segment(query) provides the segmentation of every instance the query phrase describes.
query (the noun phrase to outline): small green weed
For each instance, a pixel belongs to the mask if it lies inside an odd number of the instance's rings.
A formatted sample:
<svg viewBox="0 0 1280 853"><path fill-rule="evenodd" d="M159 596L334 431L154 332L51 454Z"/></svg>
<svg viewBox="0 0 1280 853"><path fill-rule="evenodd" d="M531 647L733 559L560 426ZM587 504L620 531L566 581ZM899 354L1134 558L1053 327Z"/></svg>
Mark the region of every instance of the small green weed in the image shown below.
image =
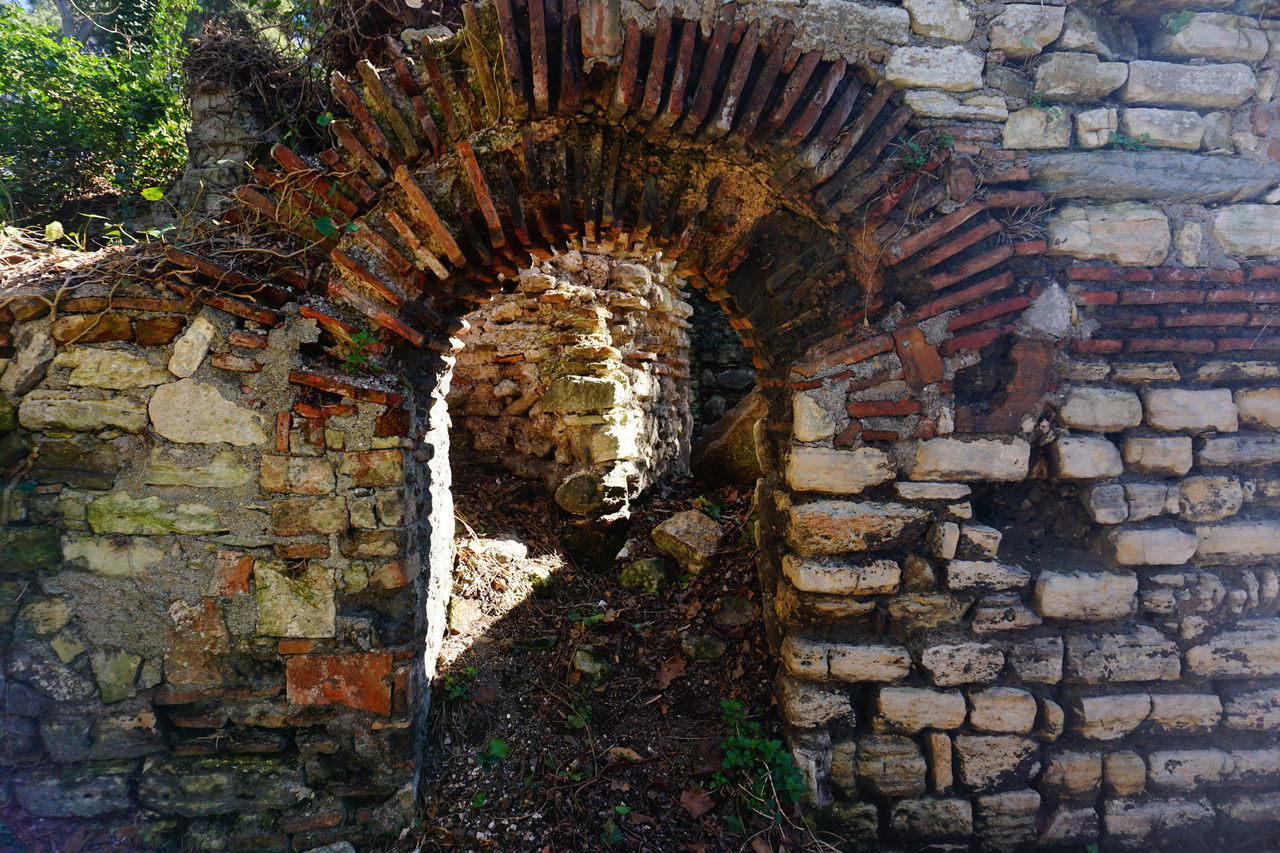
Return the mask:
<svg viewBox="0 0 1280 853"><path fill-rule="evenodd" d="M1150 135L1145 133L1135 138L1112 131L1104 147L1113 150L1138 151L1145 151L1152 147Z"/></svg>
<svg viewBox="0 0 1280 853"><path fill-rule="evenodd" d="M624 835L621 829L615 821L611 820L604 825L604 826L599 838L603 844L610 847L620 842L624 839Z"/></svg>
<svg viewBox="0 0 1280 853"><path fill-rule="evenodd" d="M466 667L460 670L446 674L442 682L442 688L447 699L452 700L459 700L468 697L477 674L475 667Z"/></svg>
<svg viewBox="0 0 1280 853"><path fill-rule="evenodd" d="M473 798L471 804L473 809L478 810L483 807L487 799L485 792L477 792Z"/></svg>
<svg viewBox="0 0 1280 853"><path fill-rule="evenodd" d="M369 354L368 349L377 339L370 333L362 330L354 332L351 336L352 349L345 357L342 367L343 371L349 374L353 374L361 371L370 372L378 367Z"/></svg>
<svg viewBox="0 0 1280 853"><path fill-rule="evenodd" d="M735 783L742 792L745 805L754 812L779 822L783 819L782 810L786 805L798 802L803 791L803 780L790 754L780 740L767 738L760 723L747 719L742 703L737 700L721 700L722 719L729 731L721 746L724 753L723 772L717 772L712 779L712 789L718 789Z"/></svg>
<svg viewBox="0 0 1280 853"><path fill-rule="evenodd" d="M570 612L566 618L571 622L576 623L584 629L587 629L597 624L605 618L605 613L597 614L585 615L575 612Z"/></svg>
<svg viewBox="0 0 1280 853"><path fill-rule="evenodd" d="M495 766L508 755L508 747L504 739L496 738L492 738L488 743L486 747L482 752L478 753L478 759L481 765L486 769L491 769Z"/></svg>
<svg viewBox="0 0 1280 853"><path fill-rule="evenodd" d="M574 701L570 703L570 711L566 716L565 720L568 725L575 729L584 729L590 724L593 709L592 706Z"/></svg>
<svg viewBox="0 0 1280 853"><path fill-rule="evenodd" d="M1175 35L1191 23L1195 16L1195 12L1188 9L1177 13L1171 12L1166 12L1160 16L1160 22L1171 34Z"/></svg>
<svg viewBox="0 0 1280 853"><path fill-rule="evenodd" d="M718 497L710 498L706 496L699 496L695 501L695 506L697 509L718 522L724 521L724 514L728 507L728 502L722 497Z"/></svg>
<svg viewBox="0 0 1280 853"><path fill-rule="evenodd" d="M1049 120L1055 121L1062 117L1062 111L1056 106L1046 106L1043 102L1043 93L1036 91L1032 91L1028 99L1028 104L1031 108L1039 110L1044 113Z"/></svg>

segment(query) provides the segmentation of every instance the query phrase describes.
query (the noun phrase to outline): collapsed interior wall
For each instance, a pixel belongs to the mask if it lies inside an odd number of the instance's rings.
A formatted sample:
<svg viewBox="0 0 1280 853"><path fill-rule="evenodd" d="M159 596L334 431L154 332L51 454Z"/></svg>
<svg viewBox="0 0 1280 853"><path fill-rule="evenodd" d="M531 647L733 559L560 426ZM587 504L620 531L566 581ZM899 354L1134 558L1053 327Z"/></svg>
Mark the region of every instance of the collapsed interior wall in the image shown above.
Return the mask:
<svg viewBox="0 0 1280 853"><path fill-rule="evenodd" d="M755 354L771 409L762 423L759 546L790 743L808 775L811 813L846 838L871 845L1198 847L1215 850L1275 832L1280 819L1280 624L1277 620L1277 338L1269 309L1280 302L1275 20L1257 5L1158 20L1176 4L1105 3L880 7L851 2L789 9L798 51L771 53L783 36L722 17L686 21L630 3L583 2L580 46L604 76L589 120L670 140L679 158L629 148L663 182L637 180L619 221L690 249L681 259L724 309ZM19 414L0 418L16 476L4 538L6 724L24 767L7 782L32 813L122 823L137 806L160 833L282 848L387 831L406 813L368 779L408 782L410 720L397 700L431 651L400 639L441 629L441 598L407 584L447 579L447 525L432 526L429 555L393 504L404 483L420 516L448 507L444 421L449 323L396 307L404 293L485 291L515 245L537 211L556 250L599 242L601 193L572 174L599 175L605 136L539 114L528 139L476 131L480 153L448 130L444 175L420 158L408 180L390 177L427 133L412 100L382 101L394 75L363 77L341 158L369 159L326 175L355 212L358 185L384 194L317 277L333 303L298 288L268 308L188 258L164 272L186 301L140 289L131 304L63 302L47 327L37 300L6 305L5 402ZM671 92L664 65L637 59L661 37L689 46L681 74L742 54L747 72L779 65L760 99L767 133L733 155L775 170L740 181L695 157L702 122L723 114L672 98L656 123L644 94ZM530 56L528 9L505 5L505 39L482 27L506 101L502 116L575 109ZM381 330L372 347L424 354L406 379L317 371L315 344L350 361L358 322ZM1026 520L1001 508L1054 504L1045 495L1080 506L1073 551L1015 548ZM660 158L726 181L723 194L670 190ZM949 149L895 134L927 125L952 138ZM521 188L514 206L488 192L514 170ZM207 420L196 442L175 438L188 410ZM288 219L287 186L267 207L269 185L248 198ZM787 204L745 235L763 196ZM201 354L186 379L172 365L179 350ZM169 410L194 385L202 405ZM486 99L476 62L471 106ZM727 72L702 91L724 95ZM459 122L471 107L450 95Z"/></svg>

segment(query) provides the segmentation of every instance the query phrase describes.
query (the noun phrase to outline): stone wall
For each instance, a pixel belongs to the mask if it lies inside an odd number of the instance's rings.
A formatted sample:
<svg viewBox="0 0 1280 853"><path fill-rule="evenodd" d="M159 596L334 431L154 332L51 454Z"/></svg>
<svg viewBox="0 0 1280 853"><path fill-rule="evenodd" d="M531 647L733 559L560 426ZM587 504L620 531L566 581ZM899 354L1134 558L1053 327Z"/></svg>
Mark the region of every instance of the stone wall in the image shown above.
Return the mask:
<svg viewBox="0 0 1280 853"><path fill-rule="evenodd" d="M521 272L512 294L501 294L470 316L471 328L465 332L449 400L455 421L454 443L526 477L540 479L567 511L592 518L627 516L628 502L660 477L687 471L691 425L689 391L689 304L681 299L680 282L672 277L671 264L641 257L629 262L611 255L573 251Z"/></svg>

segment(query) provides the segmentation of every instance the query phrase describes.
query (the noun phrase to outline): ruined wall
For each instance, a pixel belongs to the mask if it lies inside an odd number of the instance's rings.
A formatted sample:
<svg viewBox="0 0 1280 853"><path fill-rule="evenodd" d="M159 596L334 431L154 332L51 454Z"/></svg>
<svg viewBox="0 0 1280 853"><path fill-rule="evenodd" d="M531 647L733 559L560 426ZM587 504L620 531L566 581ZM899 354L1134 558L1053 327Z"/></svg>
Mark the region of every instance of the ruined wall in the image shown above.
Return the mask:
<svg viewBox="0 0 1280 853"><path fill-rule="evenodd" d="M513 293L500 295L468 317L472 328L465 332L449 400L455 423L454 446L469 448L522 476L540 479L567 511L592 518L626 514L629 501L659 478L687 471L691 422L689 391L689 304L681 300L680 281L672 277L670 263L643 257L632 260L573 250L520 273Z"/></svg>

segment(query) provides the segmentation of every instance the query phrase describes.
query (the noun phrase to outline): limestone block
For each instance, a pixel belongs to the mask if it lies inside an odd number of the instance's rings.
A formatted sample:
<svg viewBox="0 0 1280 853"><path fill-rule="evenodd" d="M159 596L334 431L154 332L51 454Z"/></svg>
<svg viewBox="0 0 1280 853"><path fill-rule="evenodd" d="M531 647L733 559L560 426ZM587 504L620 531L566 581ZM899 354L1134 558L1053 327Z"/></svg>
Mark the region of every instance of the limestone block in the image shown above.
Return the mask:
<svg viewBox="0 0 1280 853"><path fill-rule="evenodd" d="M257 634L261 636L303 638L325 638L334 636L336 631L333 569L311 562L304 563L299 570L290 569L283 564L265 560L257 560L253 569L255 597L257 608Z"/></svg>
<svg viewBox="0 0 1280 853"><path fill-rule="evenodd" d="M1210 831L1213 827L1214 811L1208 799L1153 799L1140 801L1134 800L1115 799L1106 801L1104 807L1104 822L1106 837L1122 849L1150 850L1154 838L1180 838Z"/></svg>
<svg viewBox="0 0 1280 853"><path fill-rule="evenodd" d="M321 495L331 493L335 487L333 465L323 458L311 457L291 457L264 455L261 460L260 483L263 489L270 492Z"/></svg>
<svg viewBox="0 0 1280 853"><path fill-rule="evenodd" d="M1231 153L1233 146L1234 118L1229 112L1216 111L1203 115L1204 135L1201 146L1208 152Z"/></svg>
<svg viewBox="0 0 1280 853"><path fill-rule="evenodd" d="M120 390L158 385L169 382L172 376L166 371L152 366L146 359L122 350L110 350L92 347L66 347L54 358L53 367L72 367L67 380L69 385Z"/></svg>
<svg viewBox="0 0 1280 853"><path fill-rule="evenodd" d="M1144 693L1078 697L1073 707L1073 728L1076 734L1088 739L1106 741L1118 739L1132 732L1145 721L1150 711L1151 704L1150 697ZM1103 765L1109 786L1112 774L1109 766ZM1145 780L1145 764L1142 772Z"/></svg>
<svg viewBox="0 0 1280 853"><path fill-rule="evenodd" d="M174 533L198 535L225 531L230 528L220 520L217 510L204 504L186 503L172 505L155 496L133 498L128 492L119 491L95 499L88 504L86 515L89 526L95 534L127 534L160 535Z"/></svg>
<svg viewBox="0 0 1280 853"><path fill-rule="evenodd" d="M77 560L84 560L88 570L109 576L124 577L145 577L149 569L165 558L166 554L150 538L115 535L104 537L89 537L72 534L62 538L62 558L69 564Z"/></svg>
<svg viewBox="0 0 1280 853"><path fill-rule="evenodd" d="M903 5L910 14L912 31L918 35L958 42L965 42L972 38L975 28L973 16L966 4L960 0L904 0Z"/></svg>
<svg viewBox="0 0 1280 853"><path fill-rule="evenodd" d="M1051 213L1048 229L1051 254L1064 255L1085 260L1108 261L1127 266L1156 266L1162 264L1168 255L1172 240L1168 219L1160 208L1135 202L1121 202L1107 205L1079 206L1067 205Z"/></svg>
<svg viewBox="0 0 1280 853"><path fill-rule="evenodd" d="M1220 784L1234 766L1227 752L1215 749L1156 750L1147 756L1148 770L1148 787L1157 790L1183 792L1192 792L1204 787Z"/></svg>
<svg viewBox="0 0 1280 853"><path fill-rule="evenodd" d="M1094 436L1062 436L1051 446L1057 477L1065 479L1092 479L1118 476L1123 473L1123 464L1119 450L1113 443L1102 437Z"/></svg>
<svg viewBox="0 0 1280 853"><path fill-rule="evenodd" d="M244 812L246 802L252 802L256 808L267 810L288 810L316 795L308 786L303 767L296 759L245 755L232 762L223 756L195 759L172 756L149 761L137 786L137 802L154 811L191 817Z"/></svg>
<svg viewBox="0 0 1280 853"><path fill-rule="evenodd" d="M181 379L192 376L202 363L217 332L212 322L202 314L192 320L185 331L174 343L168 366L170 372Z"/></svg>
<svg viewBox="0 0 1280 853"><path fill-rule="evenodd" d="M1280 779L1280 748L1271 747L1262 749L1231 749L1227 751L1233 766L1229 767L1228 782L1259 787L1275 788L1275 783Z"/></svg>
<svg viewBox="0 0 1280 853"><path fill-rule="evenodd" d="M933 645L923 650L921 657L921 665L935 685L942 687L956 686L964 684L990 682L997 678L1004 664L1004 653L995 646L983 643L970 642L966 643Z"/></svg>
<svg viewBox="0 0 1280 853"><path fill-rule="evenodd" d="M792 448L788 456L786 474L788 485L799 491L816 491L840 494L856 494L868 487L893 479L895 472L892 460L888 453L877 448L863 447L852 450L842 450L820 447L797 446Z"/></svg>
<svg viewBox="0 0 1280 853"><path fill-rule="evenodd" d="M793 426L793 437L800 442L812 442L831 437L836 432L836 424L833 418L809 392L799 391L794 394L792 400Z"/></svg>
<svg viewBox="0 0 1280 853"><path fill-rule="evenodd" d="M1159 733L1188 733L1211 728L1216 725L1222 717L1223 704L1216 694L1167 694L1151 693L1152 707L1148 720Z"/></svg>
<svg viewBox="0 0 1280 853"><path fill-rule="evenodd" d="M904 799L894 804L890 822L894 832L901 836L914 839L934 839L951 838L968 839L973 831L972 805L968 799L930 799Z"/></svg>
<svg viewBox="0 0 1280 853"><path fill-rule="evenodd" d="M1279 387L1258 388L1240 389L1234 392L1234 401L1237 407L1240 422L1245 426L1257 429L1280 430L1280 388Z"/></svg>
<svg viewBox="0 0 1280 853"><path fill-rule="evenodd" d="M1096 843L1100 832L1100 824L1097 811L1093 808L1073 808L1061 807L1050 813L1044 822L1044 828L1039 841L1046 846L1062 846L1070 848L1081 848Z"/></svg>
<svg viewBox="0 0 1280 853"><path fill-rule="evenodd" d="M602 411L618 406L626 405L631 399L630 388L620 380L614 378L570 375L556 378L531 410L531 414L550 413L570 413Z"/></svg>
<svg viewBox="0 0 1280 853"><path fill-rule="evenodd" d="M1257 20L1233 14L1218 12L1200 12L1178 27L1176 33L1168 26L1158 28L1152 42L1153 55L1172 57L1203 58L1226 62L1258 62L1268 54L1270 46L1265 32L1256 26Z"/></svg>
<svg viewBox="0 0 1280 853"><path fill-rule="evenodd" d="M1150 108L1128 108L1121 112L1121 126L1126 136L1153 145L1194 151L1200 149L1204 133L1204 124L1199 114L1193 111Z"/></svg>
<svg viewBox="0 0 1280 853"><path fill-rule="evenodd" d="M971 628L977 635L1005 631L1020 630L1041 624L1043 620L1040 615L1025 605L1017 593L1003 593L984 596L974 607L971 612Z"/></svg>
<svg viewBox="0 0 1280 853"><path fill-rule="evenodd" d="M1136 57L1138 45L1132 26L1122 19L1103 14L1094 8L1077 5L1069 5L1066 11L1063 31L1057 46L1059 50L1094 53L1107 60L1130 59Z"/></svg>
<svg viewBox="0 0 1280 853"><path fill-rule="evenodd" d="M155 431L168 440L181 443L227 443L237 446L250 446L264 443L267 439L261 415L225 399L214 386L190 378L158 387L147 408Z"/></svg>
<svg viewBox="0 0 1280 853"><path fill-rule="evenodd" d="M925 733L925 743L930 771L929 776L929 785L934 794L944 794L951 791L954 781L953 764L954 750L950 736L943 732L933 731Z"/></svg>
<svg viewBox="0 0 1280 853"><path fill-rule="evenodd" d="M349 520L345 497L340 497L279 500L271 504L272 528L276 534L282 536L327 535L346 532Z"/></svg>
<svg viewBox="0 0 1280 853"><path fill-rule="evenodd" d="M1069 112L1056 108L1051 110L1029 107L1010 114L1004 125L1002 139L1003 146L1008 149L1041 149L1070 147L1072 120Z"/></svg>
<svg viewBox="0 0 1280 853"><path fill-rule="evenodd" d="M1221 633L1207 642L1188 649L1185 656L1188 670L1195 675L1211 678L1259 678L1280 675L1280 619L1271 618L1241 620L1235 628Z"/></svg>
<svg viewBox="0 0 1280 853"><path fill-rule="evenodd" d="M956 729L964 724L967 710L964 696L960 693L908 687L888 687L880 689L877 700L878 725L882 724L890 730L911 734L915 734L925 729Z"/></svg>
<svg viewBox="0 0 1280 853"><path fill-rule="evenodd" d="M1125 495L1131 521L1139 521L1165 514L1177 514L1179 507L1178 488L1162 484L1124 484Z"/></svg>
<svg viewBox="0 0 1280 853"><path fill-rule="evenodd" d="M854 711L845 691L825 687L784 674L779 677L779 692L784 718L788 724L800 728L811 728L837 721L853 724Z"/></svg>
<svg viewBox="0 0 1280 853"><path fill-rule="evenodd" d="M1024 789L975 797L975 831L983 850L1010 850L1020 849L1037 840L1039 834L1038 815L1041 803L1041 796L1036 790Z"/></svg>
<svg viewBox="0 0 1280 853"><path fill-rule="evenodd" d="M1126 83L1129 73L1129 66L1122 62L1101 62L1097 56L1091 53L1059 52L1050 54L1035 69L1035 90L1050 100L1075 101L1095 101L1103 98Z"/></svg>
<svg viewBox="0 0 1280 853"><path fill-rule="evenodd" d="M1087 513L1095 522L1103 524L1118 524L1129 518L1129 509L1124 486L1120 484L1102 484L1093 486L1080 494Z"/></svg>
<svg viewBox="0 0 1280 853"><path fill-rule="evenodd" d="M1195 557L1205 562L1236 564L1252 562L1280 556L1280 521L1237 521L1220 524L1196 526L1198 541Z"/></svg>
<svg viewBox="0 0 1280 853"><path fill-rule="evenodd" d="M1138 396L1131 391L1101 387L1086 387L1073 387L1059 414L1062 423L1067 427L1097 432L1113 432L1138 426L1142 419L1142 407Z"/></svg>
<svg viewBox="0 0 1280 853"><path fill-rule="evenodd" d="M801 678L817 680L827 679L830 675L829 666L830 645L823 642L795 636L786 636L780 646L780 659L787 672Z"/></svg>
<svg viewBox="0 0 1280 853"><path fill-rule="evenodd" d="M1243 491L1240 481L1234 477L1201 475L1185 478L1178 484L1179 498L1179 517L1185 520L1197 522L1209 522L1222 520L1239 512L1243 503Z"/></svg>
<svg viewBox="0 0 1280 853"><path fill-rule="evenodd" d="M805 555L833 554L879 547L890 547L924 525L930 515L925 509L889 502L857 502L821 500L804 503L792 503L789 510L788 540L798 553Z"/></svg>
<svg viewBox="0 0 1280 853"><path fill-rule="evenodd" d="M972 490L969 485L954 483L934 483L902 481L897 481L893 485L900 498L911 501L922 500L960 500L970 495Z"/></svg>
<svg viewBox="0 0 1280 853"><path fill-rule="evenodd" d="M654 527L651 536L656 547L662 552L670 555L688 571L696 573L704 569L717 550L724 533L722 526L703 513L694 509L677 513Z"/></svg>
<svg viewBox="0 0 1280 853"><path fill-rule="evenodd" d="M1113 108L1103 108L1076 112L1075 117L1076 137L1081 148L1094 149L1107 145L1118 130L1118 111Z"/></svg>
<svg viewBox="0 0 1280 853"><path fill-rule="evenodd" d="M1177 680L1181 673L1181 657L1177 645L1156 629L1146 625L1137 625L1126 633L1075 634L1066 637L1066 670L1068 680L1089 684L1163 680Z"/></svg>
<svg viewBox="0 0 1280 853"><path fill-rule="evenodd" d="M1019 438L1007 442L994 439L979 439L935 438L917 444L914 467L910 475L911 480L981 480L1014 481L1024 479L1027 475L1030 452L1030 445Z"/></svg>
<svg viewBox="0 0 1280 853"><path fill-rule="evenodd" d="M972 691L969 696L970 710L969 723L979 731L1005 733L1029 733L1034 728L1037 711L1036 699L1027 691L1009 687L991 687Z"/></svg>
<svg viewBox="0 0 1280 853"><path fill-rule="evenodd" d="M933 88L956 92L971 91L983 87L983 58L958 44L944 47L902 46L893 48L885 67L885 81L899 88Z"/></svg>
<svg viewBox="0 0 1280 853"><path fill-rule="evenodd" d="M1253 71L1245 64L1213 64L1196 66L1143 60L1130 62L1127 82L1119 94L1122 102L1169 106L1180 106L1199 109L1235 108L1247 101L1256 91L1256 81Z"/></svg>
<svg viewBox="0 0 1280 853"><path fill-rule="evenodd" d="M1236 694L1228 697L1223 708L1223 723L1228 729L1252 731L1269 731L1280 728L1280 688L1265 688Z"/></svg>
<svg viewBox="0 0 1280 853"><path fill-rule="evenodd" d="M1196 553L1198 540L1196 535L1171 527L1155 528L1119 528L1108 533L1107 542L1114 560L1121 565L1180 565L1191 559Z"/></svg>
<svg viewBox="0 0 1280 853"><path fill-rule="evenodd" d="M100 399L84 398L73 392L54 390L37 389L29 392L19 403L18 422L26 429L37 431L47 430L94 431L110 428L116 428L132 433L142 432L146 425L146 410L143 405L126 397Z"/></svg>
<svg viewBox="0 0 1280 853"><path fill-rule="evenodd" d="M1028 57L1037 54L1046 46L1059 37L1064 23L1064 7L1038 4L1009 4L991 21L990 48L1002 50L1010 57Z"/></svg>
<svg viewBox="0 0 1280 853"><path fill-rule="evenodd" d="M989 526L978 524L965 524L961 527L957 555L963 559L969 559L982 560L995 558L1002 540L1003 533Z"/></svg>
<svg viewBox="0 0 1280 853"><path fill-rule="evenodd" d="M1229 465L1244 465L1248 466L1265 465L1280 462L1280 437L1268 436L1247 436L1245 437L1217 437L1207 439L1197 455L1198 464L1210 466Z"/></svg>
<svg viewBox="0 0 1280 853"><path fill-rule="evenodd" d="M246 483L253 479L253 473L248 463L233 451L227 450L219 451L205 461L196 461L200 456L200 451L194 449L158 448L153 448L144 482L150 485L183 486L198 488L232 488Z"/></svg>
<svg viewBox="0 0 1280 853"><path fill-rule="evenodd" d="M981 121L1004 122L1010 114L1005 99L1001 96L981 94L968 95L963 97L939 90L925 89L907 90L903 96L904 103L912 108L918 116L928 118L943 118L970 121Z"/></svg>
<svg viewBox="0 0 1280 853"><path fill-rule="evenodd" d="M990 591L1017 589L1027 585L1030 580L1030 573L1018 566L991 561L953 560L947 566L947 585L949 589L957 591L971 591L975 590Z"/></svg>
<svg viewBox="0 0 1280 853"><path fill-rule="evenodd" d="M953 522L938 522L931 526L926 540L930 554L941 559L949 560L955 557L960 535L959 525Z"/></svg>
<svg viewBox="0 0 1280 853"><path fill-rule="evenodd" d="M1016 779L1028 779L1039 771L1039 743L1033 738L1009 735L958 735L954 739L960 781L978 791L989 791Z"/></svg>
<svg viewBox="0 0 1280 853"><path fill-rule="evenodd" d="M1174 437L1126 437L1123 446L1123 456L1126 466L1135 472L1175 476L1184 476L1192 466L1192 440L1184 435Z"/></svg>
<svg viewBox="0 0 1280 853"><path fill-rule="evenodd" d="M62 768L52 765L13 773L12 784L16 802L33 815L48 818L92 818L114 812L121 812L134 806L130 795L135 778L128 772L128 765L111 764L106 767L92 766L88 768ZM102 816L101 821L110 819Z"/></svg>
<svg viewBox="0 0 1280 853"><path fill-rule="evenodd" d="M902 797L916 796L925 792L925 777L927 766L918 746L910 738L890 735L874 735L861 738L857 743L856 774L860 784L884 796Z"/></svg>
<svg viewBox="0 0 1280 853"><path fill-rule="evenodd" d="M843 561L828 559L807 559L787 554L783 556L783 572L797 589L806 592L836 595L878 595L896 592L900 584L901 570L897 562L885 559L850 565Z"/></svg>
<svg viewBox="0 0 1280 853"><path fill-rule="evenodd" d="M1044 772L1040 784L1045 791L1069 798L1096 796L1101 787L1103 768L1102 754L1095 752L1083 752L1067 750L1053 754L1046 759Z"/></svg>
<svg viewBox="0 0 1280 853"><path fill-rule="evenodd" d="M1038 576L1035 587L1035 602L1040 613L1047 618L1077 621L1099 621L1126 617L1136 611L1137 576L1127 574L1086 572L1043 571Z"/></svg>
<svg viewBox="0 0 1280 853"><path fill-rule="evenodd" d="M1121 751L1105 754L1103 761L1103 776L1109 793L1116 796L1129 796L1144 791L1146 781L1146 764L1144 759L1136 753Z"/></svg>
<svg viewBox="0 0 1280 853"><path fill-rule="evenodd" d="M1229 256L1239 259L1253 258L1266 259L1280 258L1280 207L1272 205L1250 204L1238 204L1223 206L1216 214L1213 221L1215 240Z"/></svg>
<svg viewBox="0 0 1280 853"><path fill-rule="evenodd" d="M1218 803L1219 818L1225 826L1226 831L1233 834L1252 835L1269 829L1273 832L1280 819L1280 791L1269 791L1261 793L1242 794L1227 798Z"/></svg>
<svg viewBox="0 0 1280 853"><path fill-rule="evenodd" d="M911 659L907 649L895 646L873 645L838 644L829 647L829 671L832 678L849 682L893 682L906 677L910 671Z"/></svg>

